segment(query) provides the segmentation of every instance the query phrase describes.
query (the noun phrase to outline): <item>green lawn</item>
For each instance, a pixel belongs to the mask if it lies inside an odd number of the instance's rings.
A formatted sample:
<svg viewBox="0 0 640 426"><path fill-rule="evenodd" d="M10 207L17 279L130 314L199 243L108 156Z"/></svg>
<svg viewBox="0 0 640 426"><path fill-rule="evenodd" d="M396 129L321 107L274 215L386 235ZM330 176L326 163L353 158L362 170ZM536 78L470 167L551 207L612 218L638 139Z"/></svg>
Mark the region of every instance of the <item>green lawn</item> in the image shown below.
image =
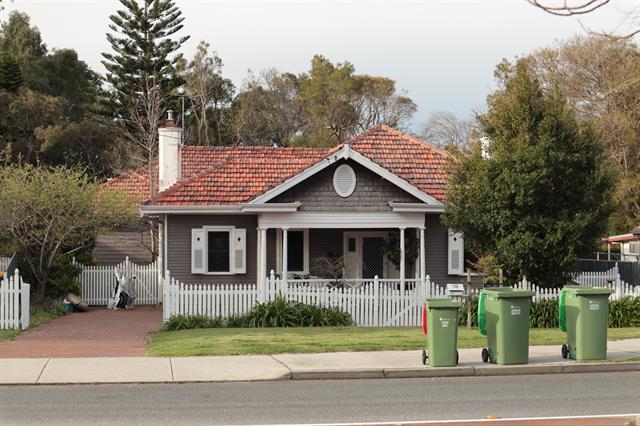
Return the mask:
<svg viewBox="0 0 640 426"><path fill-rule="evenodd" d="M65 312L61 309L38 309L30 313L30 328L36 327L56 318ZM0 341L13 339L21 333L17 330L0 330Z"/></svg>
<svg viewBox="0 0 640 426"><path fill-rule="evenodd" d="M401 350L422 349L426 341L419 327L341 328L332 328L292 328L206 329L171 331L162 331L152 334L148 347L150 356L185 356L302 353L354 351ZM530 329L530 345L552 345L566 343L566 334L557 329ZM480 335L476 329L459 328L458 348L468 348L483 347L486 343L486 338ZM616 340L640 337L640 328L609 329L608 340Z"/></svg>

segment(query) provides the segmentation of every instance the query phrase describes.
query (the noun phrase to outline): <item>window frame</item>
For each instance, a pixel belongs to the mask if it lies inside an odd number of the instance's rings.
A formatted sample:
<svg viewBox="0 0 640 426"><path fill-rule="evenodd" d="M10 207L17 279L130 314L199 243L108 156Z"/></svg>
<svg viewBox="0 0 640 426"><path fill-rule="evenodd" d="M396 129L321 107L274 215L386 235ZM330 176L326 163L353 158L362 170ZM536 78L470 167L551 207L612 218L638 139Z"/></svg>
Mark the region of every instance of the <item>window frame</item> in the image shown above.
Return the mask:
<svg viewBox="0 0 640 426"><path fill-rule="evenodd" d="M232 246L233 240L232 242L233 232L236 228L232 226L203 226L202 228L205 232L205 271L202 275L235 275L231 267L235 264L234 251ZM214 271L216 272L209 271L209 232L227 232L228 236L229 248L229 271Z"/></svg>
<svg viewBox="0 0 640 426"><path fill-rule="evenodd" d="M289 269L287 272L290 274L307 275L309 274L309 228L296 228L294 229L288 229L287 232L303 232L303 263L304 271L297 271ZM283 238L282 229L278 228L276 230L276 237L277 271L282 275L283 246L282 248Z"/></svg>

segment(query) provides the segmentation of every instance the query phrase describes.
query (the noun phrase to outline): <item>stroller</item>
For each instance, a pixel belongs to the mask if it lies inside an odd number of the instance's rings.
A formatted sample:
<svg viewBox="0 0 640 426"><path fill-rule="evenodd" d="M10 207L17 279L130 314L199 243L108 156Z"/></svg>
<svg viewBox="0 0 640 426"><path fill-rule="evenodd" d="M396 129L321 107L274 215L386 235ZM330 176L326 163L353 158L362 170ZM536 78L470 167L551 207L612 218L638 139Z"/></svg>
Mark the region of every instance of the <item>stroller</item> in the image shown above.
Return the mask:
<svg viewBox="0 0 640 426"><path fill-rule="evenodd" d="M107 306L107 309L115 310L120 309L133 309L135 300L137 298L137 294L135 290L135 281L137 277L133 276L130 278L126 277L117 267L114 272L116 279L116 283L114 293Z"/></svg>

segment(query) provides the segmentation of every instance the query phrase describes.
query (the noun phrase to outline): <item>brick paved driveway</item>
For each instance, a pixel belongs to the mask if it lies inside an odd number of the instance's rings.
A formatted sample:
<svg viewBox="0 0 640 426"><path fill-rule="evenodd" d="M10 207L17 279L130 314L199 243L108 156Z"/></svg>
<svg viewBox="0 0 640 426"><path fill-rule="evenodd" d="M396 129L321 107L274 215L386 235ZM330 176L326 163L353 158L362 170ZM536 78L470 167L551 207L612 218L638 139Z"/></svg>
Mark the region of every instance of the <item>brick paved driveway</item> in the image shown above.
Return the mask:
<svg viewBox="0 0 640 426"><path fill-rule="evenodd" d="M162 309L149 306L143 306L130 310L109 311L104 308L94 308L88 312L69 314L27 331L18 336L15 340L0 342L0 358L25 357L84 357L145 356L148 333L160 329L162 322Z"/></svg>

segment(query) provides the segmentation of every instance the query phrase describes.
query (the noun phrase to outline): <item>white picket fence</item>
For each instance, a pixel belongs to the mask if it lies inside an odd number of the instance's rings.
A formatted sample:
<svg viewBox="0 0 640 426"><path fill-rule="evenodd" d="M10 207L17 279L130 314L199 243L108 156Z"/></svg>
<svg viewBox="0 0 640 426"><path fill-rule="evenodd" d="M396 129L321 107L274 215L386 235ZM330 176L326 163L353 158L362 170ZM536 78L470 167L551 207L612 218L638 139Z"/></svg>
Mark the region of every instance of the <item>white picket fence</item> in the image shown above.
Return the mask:
<svg viewBox="0 0 640 426"><path fill-rule="evenodd" d="M23 282L18 270L15 270L14 275L10 277L4 277L0 282L0 329L20 329L24 330L28 329L30 318L29 314L30 298L30 285Z"/></svg>
<svg viewBox="0 0 640 426"><path fill-rule="evenodd" d="M574 279L575 282L581 285L595 286L602 287L606 286L615 282L620 279L618 266L617 263L614 267L606 271L583 272L577 275Z"/></svg>
<svg viewBox="0 0 640 426"><path fill-rule="evenodd" d="M619 300L625 297L640 297L640 286L633 286L621 280L618 275L614 281L600 281L596 279L592 280L590 284L580 282L579 285L586 285L598 287L605 287L613 290L613 293L610 295L609 300ZM542 288L524 279L514 286L515 288L533 291L536 293L533 298L534 302L547 299L558 299L562 288ZM596 274L595 278L600 278Z"/></svg>
<svg viewBox="0 0 640 426"><path fill-rule="evenodd" d="M337 307L351 315L356 325L363 326L417 326L421 324L421 311L424 300L429 297L445 297L445 289L431 282L428 277L424 285L418 280L405 280L405 290L401 289L400 280L379 279L363 280L357 285L335 286L323 285L319 282L306 280L281 280L272 274L266 281L264 288L260 289L254 284L198 285L185 284L167 275L164 285L163 315L165 322L173 315L204 315L210 317L228 317L232 315L243 315L249 312L259 300L268 301L273 300L279 295L283 295L287 300L328 307Z"/></svg>
<svg viewBox="0 0 640 426"><path fill-rule="evenodd" d="M160 303L162 299L162 291L157 262L146 265L139 265L131 262L128 257L118 265L84 265L79 263L74 259L73 264L81 269L79 279L81 286L81 298L87 304L96 306L107 305L114 292L116 281L114 271L117 268L124 273L127 278L136 277L134 286L137 296L135 303L139 305L152 305Z"/></svg>
<svg viewBox="0 0 640 426"><path fill-rule="evenodd" d="M446 297L446 288L431 282L428 277L423 285L420 280L407 279L403 290L399 279L375 279L344 283L340 281L334 283L330 280L282 280L271 274L262 288L252 284L185 284L172 277L168 273L164 279L163 317L166 322L172 315L200 315L226 318L233 315L243 315L249 312L258 301L270 301L281 295L290 301L329 307L336 307L349 313L357 326L417 326L421 324L421 309L424 299ZM640 296L640 286L635 288L623 282L618 276L614 281L602 285L614 289L611 300L617 300L626 296ZM559 298L560 289L549 289L541 288L524 279L513 287L535 291L534 301ZM477 295L480 290L474 289L470 292Z"/></svg>

